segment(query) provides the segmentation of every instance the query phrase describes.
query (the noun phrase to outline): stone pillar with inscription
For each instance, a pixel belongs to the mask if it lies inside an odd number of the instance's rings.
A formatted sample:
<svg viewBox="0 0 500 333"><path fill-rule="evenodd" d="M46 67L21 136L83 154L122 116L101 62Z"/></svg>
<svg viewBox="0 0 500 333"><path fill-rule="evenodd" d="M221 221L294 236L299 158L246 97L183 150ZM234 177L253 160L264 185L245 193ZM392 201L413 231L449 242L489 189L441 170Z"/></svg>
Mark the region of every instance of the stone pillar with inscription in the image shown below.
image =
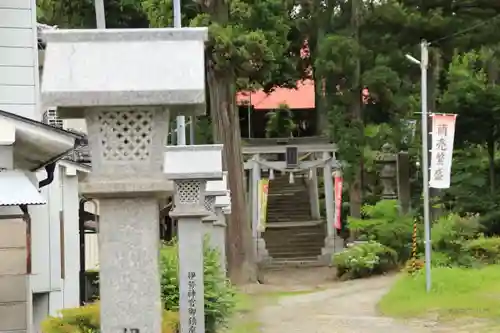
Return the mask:
<svg viewBox="0 0 500 333"><path fill-rule="evenodd" d="M185 110L193 113L204 109L205 95L204 41L209 37L206 28L173 29L52 30L44 34L47 41L41 97L45 106L56 107L61 118L85 118L92 161L92 172L80 186L80 190L86 197L99 199L100 209L100 228L99 232L101 323L101 333L160 333L162 309L158 261L159 241L159 210L158 199L166 197L173 189L164 172L164 147L168 133L170 114Z"/></svg>
<svg viewBox="0 0 500 333"><path fill-rule="evenodd" d="M222 145L201 145L199 146L169 146L165 148L165 166L164 171L167 176L174 181L174 209L170 212L170 216L178 221L179 263L179 279L180 287L179 308L181 333L205 333L204 308L203 247L204 228L202 219L213 214L206 209L206 181L222 179ZM197 162L203 159L203 163Z"/></svg>

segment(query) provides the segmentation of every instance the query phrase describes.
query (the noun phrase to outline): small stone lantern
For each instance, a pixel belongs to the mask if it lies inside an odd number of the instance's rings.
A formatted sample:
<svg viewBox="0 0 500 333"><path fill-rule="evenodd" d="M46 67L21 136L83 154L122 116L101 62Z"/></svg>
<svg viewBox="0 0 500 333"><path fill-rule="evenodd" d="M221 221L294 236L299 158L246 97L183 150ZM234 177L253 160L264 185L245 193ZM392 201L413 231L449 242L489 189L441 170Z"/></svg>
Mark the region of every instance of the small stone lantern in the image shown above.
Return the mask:
<svg viewBox="0 0 500 333"><path fill-rule="evenodd" d="M205 333L204 311L203 246L204 229L202 219L212 214L206 207L206 191L207 181L221 179L223 175L222 170L222 145L201 145L197 146L169 146L165 148L165 154L164 173L174 181L174 207L169 216L178 220L179 269L180 293L179 308L181 332Z"/></svg>

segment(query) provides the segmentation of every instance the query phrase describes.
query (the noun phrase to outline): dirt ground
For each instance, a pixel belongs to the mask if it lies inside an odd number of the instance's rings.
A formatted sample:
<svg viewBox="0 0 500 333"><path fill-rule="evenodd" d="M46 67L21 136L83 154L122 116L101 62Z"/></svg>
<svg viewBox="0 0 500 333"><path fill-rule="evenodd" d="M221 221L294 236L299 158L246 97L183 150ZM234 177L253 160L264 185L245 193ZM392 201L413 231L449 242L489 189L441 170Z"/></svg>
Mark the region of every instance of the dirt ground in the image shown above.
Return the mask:
<svg viewBox="0 0 500 333"><path fill-rule="evenodd" d="M499 328L488 330L486 324L480 321L468 320L445 325L439 323L434 319L411 320L401 321L381 316L377 313L377 304L380 299L390 288L396 277L395 275L345 282L334 281L334 269L324 267L318 268L287 269L264 272L262 284L247 286L242 290L256 297L260 294L281 293L287 297L281 297L274 302L260 305L256 312L256 317L259 323L261 333L422 333L426 332L435 333L475 333L500 332Z"/></svg>

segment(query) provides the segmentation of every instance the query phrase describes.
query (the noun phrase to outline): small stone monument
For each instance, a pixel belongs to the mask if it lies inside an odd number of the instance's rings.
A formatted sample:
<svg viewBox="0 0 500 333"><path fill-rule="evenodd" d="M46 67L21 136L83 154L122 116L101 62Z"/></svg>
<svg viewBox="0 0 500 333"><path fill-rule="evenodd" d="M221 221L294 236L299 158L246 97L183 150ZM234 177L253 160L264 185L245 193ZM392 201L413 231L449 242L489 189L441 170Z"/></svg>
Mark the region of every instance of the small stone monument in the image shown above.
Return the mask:
<svg viewBox="0 0 500 333"><path fill-rule="evenodd" d="M180 296L179 305L181 333L205 333L204 309L203 244L204 229L202 219L212 213L206 209L205 200L206 184L208 180L222 179L222 145L201 145L199 146L169 146L165 148L165 158L164 171L168 178L173 180L175 188L174 195L174 209L170 212L170 216L178 221L179 267Z"/></svg>
<svg viewBox="0 0 500 333"><path fill-rule="evenodd" d="M402 213L406 214L410 211L411 207L411 193L410 170L410 160L408 152L402 151L397 154L397 191Z"/></svg>
<svg viewBox="0 0 500 333"><path fill-rule="evenodd" d="M99 199L101 227L99 233L100 269L101 333L161 333L161 321L160 280L158 262L159 240L159 197L166 197L173 189L164 172L164 151L171 113L180 111L194 113L205 110L205 85L204 43L208 36L207 28L191 28L175 29L59 30L47 31L44 35L47 41L41 96L44 106L56 107L61 118L85 118L88 131L88 138L92 159L92 172L79 190L88 197Z"/></svg>

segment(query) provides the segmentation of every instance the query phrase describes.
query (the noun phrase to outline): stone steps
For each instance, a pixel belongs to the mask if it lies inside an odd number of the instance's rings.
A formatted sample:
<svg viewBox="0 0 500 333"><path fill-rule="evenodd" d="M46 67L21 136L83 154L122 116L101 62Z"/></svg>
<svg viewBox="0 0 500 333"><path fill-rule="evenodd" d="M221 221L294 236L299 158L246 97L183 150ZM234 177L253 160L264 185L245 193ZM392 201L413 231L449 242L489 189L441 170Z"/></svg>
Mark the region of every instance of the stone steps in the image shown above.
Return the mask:
<svg viewBox="0 0 500 333"><path fill-rule="evenodd" d="M295 268L316 267L325 266L325 263L321 261L316 257L300 257L302 258L286 259L273 259L268 263L266 264L265 269L268 270L280 270L286 268Z"/></svg>
<svg viewBox="0 0 500 333"><path fill-rule="evenodd" d="M281 267L285 266L300 267L303 265L317 265L318 258L324 245L324 240L326 236L325 226L323 222L319 221L312 221L309 199L309 191L305 180L295 177L295 183L289 184L287 175L278 175L275 179L270 181L269 189L267 219L268 227L262 235L266 243L266 248L271 258L271 266Z"/></svg>
<svg viewBox="0 0 500 333"><path fill-rule="evenodd" d="M263 233L263 237L266 242L266 247L270 256L274 259L293 259L306 257L311 258L321 256L321 250L324 245L325 234L325 228L324 223L307 226L289 226L282 228L269 228Z"/></svg>
<svg viewBox="0 0 500 333"><path fill-rule="evenodd" d="M310 216L308 215L297 215L293 217L285 216L274 216L271 214L272 215L268 215L268 220L271 221L273 222L271 223L291 223L297 220L306 220L310 218Z"/></svg>
<svg viewBox="0 0 500 333"><path fill-rule="evenodd" d="M309 236L304 236L300 238L296 238L288 240L273 239L272 242L267 245L267 249L277 249L286 246L288 247L299 246L302 248L311 247L316 247L317 245L321 245L324 240L323 235L313 235Z"/></svg>

